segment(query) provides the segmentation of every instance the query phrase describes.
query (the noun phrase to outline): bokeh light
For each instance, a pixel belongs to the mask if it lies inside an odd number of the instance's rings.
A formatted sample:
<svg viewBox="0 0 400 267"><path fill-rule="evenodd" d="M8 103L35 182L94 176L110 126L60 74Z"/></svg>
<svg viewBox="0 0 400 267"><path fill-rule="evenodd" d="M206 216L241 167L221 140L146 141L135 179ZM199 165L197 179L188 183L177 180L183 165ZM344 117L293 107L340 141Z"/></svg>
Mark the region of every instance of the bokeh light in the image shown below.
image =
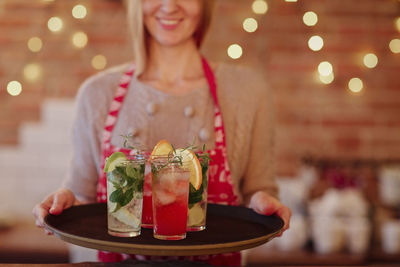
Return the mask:
<svg viewBox="0 0 400 267"><path fill-rule="evenodd" d="M395 26L398 32L399 31L400 33L400 17L399 17L395 19Z"/></svg>
<svg viewBox="0 0 400 267"><path fill-rule="evenodd" d="M7 88L7 92L12 96L18 96L22 91L22 86L20 82L16 81L12 81L8 83Z"/></svg>
<svg viewBox="0 0 400 267"><path fill-rule="evenodd" d="M324 76L328 76L333 72L333 68L331 63L327 61L325 61L321 62L318 66L318 71L320 74L320 75Z"/></svg>
<svg viewBox="0 0 400 267"><path fill-rule="evenodd" d="M236 44L233 44L228 47L227 52L228 56L233 59L237 59L241 57L243 53L243 51L240 45Z"/></svg>
<svg viewBox="0 0 400 267"><path fill-rule="evenodd" d="M37 52L41 51L43 45L42 40L38 37L33 37L29 39L27 44L28 48L31 52Z"/></svg>
<svg viewBox="0 0 400 267"><path fill-rule="evenodd" d="M58 32L62 30L63 26L63 22L61 18L57 17L51 17L48 21L48 27L50 31L54 32Z"/></svg>
<svg viewBox="0 0 400 267"><path fill-rule="evenodd" d="M252 5L252 9L255 14L265 14L268 10L268 5L266 1L262 0L255 0Z"/></svg>
<svg viewBox="0 0 400 267"><path fill-rule="evenodd" d="M369 68L373 68L377 66L378 62L378 58L375 54L371 53L369 53L364 56L363 61L364 65Z"/></svg>
<svg viewBox="0 0 400 267"><path fill-rule="evenodd" d="M324 44L322 37L321 37L317 35L313 36L309 39L308 44L309 48L314 51L318 51L322 49Z"/></svg>
<svg viewBox="0 0 400 267"><path fill-rule="evenodd" d="M74 18L79 19L83 19L85 18L87 14L87 10L85 6L80 4L76 5L75 5L72 10L72 14Z"/></svg>
<svg viewBox="0 0 400 267"><path fill-rule="evenodd" d="M348 86L349 90L354 93L360 93L363 89L363 83L361 79L359 78L353 78L349 80Z"/></svg>
<svg viewBox="0 0 400 267"><path fill-rule="evenodd" d="M394 53L400 53L400 39L394 39L390 41L389 46L390 50Z"/></svg>
<svg viewBox="0 0 400 267"><path fill-rule="evenodd" d="M316 25L318 21L318 17L316 13L311 11L307 11L303 16L303 20L304 24L308 26L312 26Z"/></svg>
<svg viewBox="0 0 400 267"><path fill-rule="evenodd" d="M329 84L333 82L334 78L334 74L332 71L330 74L325 76L323 75L319 75L319 79L322 83L327 84Z"/></svg>
<svg viewBox="0 0 400 267"><path fill-rule="evenodd" d="M34 82L38 80L42 77L42 68L39 64L33 63L29 63L31 64L27 64L24 68L23 71L25 79L31 82Z"/></svg>
<svg viewBox="0 0 400 267"><path fill-rule="evenodd" d="M75 47L79 48L83 48L87 45L88 41L88 37L87 37L86 33L82 32L77 32L73 34L72 38L72 42Z"/></svg>
<svg viewBox="0 0 400 267"><path fill-rule="evenodd" d="M246 31L251 33L256 31L258 27L258 25L257 21L253 18L246 18L243 23L243 29Z"/></svg>
<svg viewBox="0 0 400 267"><path fill-rule="evenodd" d="M105 68L107 64L107 60L105 56L100 54L95 56L94 56L91 62L93 68L97 70L101 70Z"/></svg>

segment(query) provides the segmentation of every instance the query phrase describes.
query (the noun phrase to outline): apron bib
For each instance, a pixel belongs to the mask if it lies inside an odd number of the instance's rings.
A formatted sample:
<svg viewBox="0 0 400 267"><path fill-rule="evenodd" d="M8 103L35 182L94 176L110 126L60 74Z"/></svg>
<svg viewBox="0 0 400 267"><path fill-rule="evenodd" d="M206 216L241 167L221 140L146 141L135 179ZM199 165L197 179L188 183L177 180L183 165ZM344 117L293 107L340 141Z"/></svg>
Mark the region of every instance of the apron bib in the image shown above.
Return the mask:
<svg viewBox="0 0 400 267"><path fill-rule="evenodd" d="M209 85L210 91L214 101L215 107L214 125L215 135L215 148L207 151L212 159L209 168L208 197L208 202L212 203L228 205L238 205L238 198L235 192L228 162L226 145L225 132L222 116L219 106L217 95L217 90L214 73L209 66L206 60L202 58L203 69ZM123 76L117 89L106 120L102 140L102 163L97 188L97 202L106 202L107 198L106 185L106 175L103 171L106 158L115 152L120 151L128 155L133 155L137 151L116 147L111 144L111 139L114 127L117 121L119 112L128 91L129 85L133 76L135 66L133 64ZM241 257L240 252L213 255L176 257L164 257L122 254L110 252L99 251L99 260L103 262L116 262L128 259L147 260L161 260L182 259L206 262L212 265L221 266L240 266L241 262Z"/></svg>

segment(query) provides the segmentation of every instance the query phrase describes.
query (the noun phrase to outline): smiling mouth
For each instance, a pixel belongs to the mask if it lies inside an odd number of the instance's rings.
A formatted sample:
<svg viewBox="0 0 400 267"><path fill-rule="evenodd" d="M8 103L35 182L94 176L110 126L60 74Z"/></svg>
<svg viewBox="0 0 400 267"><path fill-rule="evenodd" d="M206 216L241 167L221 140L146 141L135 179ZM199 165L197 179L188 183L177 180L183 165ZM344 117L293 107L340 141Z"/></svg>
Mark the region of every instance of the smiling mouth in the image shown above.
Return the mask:
<svg viewBox="0 0 400 267"><path fill-rule="evenodd" d="M178 24L180 20L174 19L159 19L160 23L166 25L176 25Z"/></svg>

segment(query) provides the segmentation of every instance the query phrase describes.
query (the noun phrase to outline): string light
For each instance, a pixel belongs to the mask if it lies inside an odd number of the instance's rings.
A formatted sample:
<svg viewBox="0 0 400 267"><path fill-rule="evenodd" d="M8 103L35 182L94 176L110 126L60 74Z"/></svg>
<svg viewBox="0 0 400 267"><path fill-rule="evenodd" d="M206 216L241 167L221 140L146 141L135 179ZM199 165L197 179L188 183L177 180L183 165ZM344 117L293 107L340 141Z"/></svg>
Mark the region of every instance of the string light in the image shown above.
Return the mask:
<svg viewBox="0 0 400 267"><path fill-rule="evenodd" d="M42 69L40 65L35 63L30 63L32 64L28 64L25 66L23 71L25 79L29 81L34 82L40 79L42 75Z"/></svg>
<svg viewBox="0 0 400 267"><path fill-rule="evenodd" d="M255 14L265 14L268 10L268 5L266 1L262 0L255 0L252 5L252 9Z"/></svg>
<svg viewBox="0 0 400 267"><path fill-rule="evenodd" d="M321 76L329 76L333 71L333 69L332 64L327 61L325 61L321 62L318 66L318 72L319 72Z"/></svg>
<svg viewBox="0 0 400 267"><path fill-rule="evenodd" d="M33 37L29 39L27 44L28 48L31 52L37 52L41 51L42 47L42 40L38 37Z"/></svg>
<svg viewBox="0 0 400 267"><path fill-rule="evenodd" d="M361 79L359 78L353 78L349 80L348 86L349 90L354 93L360 93L363 89L363 83Z"/></svg>
<svg viewBox="0 0 400 267"><path fill-rule="evenodd" d="M364 55L363 61L364 65L369 68L373 68L377 66L378 62L378 58L375 54L371 53Z"/></svg>
<svg viewBox="0 0 400 267"><path fill-rule="evenodd" d="M22 86L20 82L16 81L12 81L8 83L7 88L7 92L12 96L18 96L22 91Z"/></svg>
<svg viewBox="0 0 400 267"><path fill-rule="evenodd" d="M105 56L103 55L97 55L95 56L94 56L91 62L93 68L97 70L101 70L105 68L107 64L107 60Z"/></svg>
<svg viewBox="0 0 400 267"><path fill-rule="evenodd" d="M85 6L80 4L79 5L75 5L72 10L72 14L75 19L83 19L85 18L87 14L87 10Z"/></svg>
<svg viewBox="0 0 400 267"><path fill-rule="evenodd" d="M88 37L87 37L86 33L82 32L77 32L73 34L72 38L72 42L75 47L79 48L83 48L87 45L88 41Z"/></svg>
<svg viewBox="0 0 400 267"><path fill-rule="evenodd" d="M390 50L394 53L400 53L400 39L394 39L390 41L389 46Z"/></svg>
<svg viewBox="0 0 400 267"><path fill-rule="evenodd" d="M309 39L308 44L309 48L314 51L318 51L322 49L324 44L324 42L322 38L320 36L316 35L314 36L313 36Z"/></svg>
<svg viewBox="0 0 400 267"><path fill-rule="evenodd" d="M246 18L243 23L243 29L248 32L251 33L256 31L258 27L258 25L257 21L253 18Z"/></svg>
<svg viewBox="0 0 400 267"><path fill-rule="evenodd" d="M243 53L241 46L237 44L233 44L229 46L227 50L228 56L232 58L233 59L237 59L241 57Z"/></svg>
<svg viewBox="0 0 400 267"><path fill-rule="evenodd" d="M314 26L316 25L318 21L318 17L317 14L311 11L307 11L303 16L303 21L305 25L310 26Z"/></svg>
<svg viewBox="0 0 400 267"><path fill-rule="evenodd" d="M51 17L48 21L48 27L50 31L55 32L60 32L63 27L63 21L58 17Z"/></svg>

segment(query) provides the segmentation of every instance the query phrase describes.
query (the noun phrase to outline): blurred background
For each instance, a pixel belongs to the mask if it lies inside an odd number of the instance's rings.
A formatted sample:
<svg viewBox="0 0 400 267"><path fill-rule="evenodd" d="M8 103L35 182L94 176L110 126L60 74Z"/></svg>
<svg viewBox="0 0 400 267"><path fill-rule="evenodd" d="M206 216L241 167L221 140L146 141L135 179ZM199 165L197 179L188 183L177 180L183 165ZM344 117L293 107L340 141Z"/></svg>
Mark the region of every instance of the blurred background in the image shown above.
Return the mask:
<svg viewBox="0 0 400 267"><path fill-rule="evenodd" d="M215 17L203 50L208 59L247 65L265 74L275 94L276 114L276 172L282 201L293 210L293 218L290 230L282 237L246 253L248 264L261 265L268 263L295 265L331 264L342 265L357 265L375 262L388 263L400 263L400 0L218 0ZM131 52L123 0L0 0L0 262L65 262L91 259L91 252L69 247L55 237L48 237L35 228L31 213L32 207L60 185L66 173L70 155L70 129L74 113L74 98L80 85L87 77L108 67L130 61Z"/></svg>

